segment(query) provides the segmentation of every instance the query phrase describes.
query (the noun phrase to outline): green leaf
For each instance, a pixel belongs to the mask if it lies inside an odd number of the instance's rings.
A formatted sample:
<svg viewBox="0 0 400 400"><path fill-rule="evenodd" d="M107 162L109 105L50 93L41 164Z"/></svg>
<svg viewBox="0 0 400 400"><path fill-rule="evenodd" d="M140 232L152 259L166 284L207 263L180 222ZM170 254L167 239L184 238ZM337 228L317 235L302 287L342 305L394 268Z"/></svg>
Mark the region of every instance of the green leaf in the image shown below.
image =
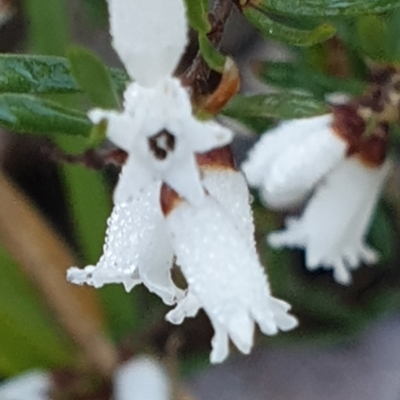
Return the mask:
<svg viewBox="0 0 400 400"><path fill-rule="evenodd" d="M363 93L366 87L364 83L355 79L349 78L342 79L318 72L311 68L301 64L297 64L286 62L269 62L263 64L261 78L268 83L274 85L290 89L298 88L307 90L317 97L323 99L326 94L336 92L343 92L355 95L359 95Z"/></svg>
<svg viewBox="0 0 400 400"><path fill-rule="evenodd" d="M17 94L0 94L0 126L20 133L45 134L61 133L71 135L89 136L92 127L92 124L84 114L76 110L64 107L54 102L27 95Z"/></svg>
<svg viewBox="0 0 400 400"><path fill-rule="evenodd" d="M282 24L273 20L261 11L254 8L245 8L244 14L251 24L259 30L261 31L264 36L271 37L289 44L300 46L311 46L321 42L325 41L334 35L336 31L334 27L328 24L322 24L312 30L306 30L293 28Z"/></svg>
<svg viewBox="0 0 400 400"><path fill-rule="evenodd" d="M208 38L206 34L199 34L199 46L203 57L211 69L222 73L224 69L225 62L225 58L213 45Z"/></svg>
<svg viewBox="0 0 400 400"><path fill-rule="evenodd" d="M109 71L103 63L94 53L79 46L72 46L67 50L68 59L70 60L72 73L78 83L80 88L84 91L95 106L105 109L118 109L120 105L116 91L115 91Z"/></svg>
<svg viewBox="0 0 400 400"><path fill-rule="evenodd" d="M364 16L357 18L355 25L355 35L350 38L362 53L367 55L374 60L382 62L394 62L398 63L400 60L400 43L399 39L400 35L400 25L399 21L400 17L400 9L399 9L386 14L385 17L372 15L370 16Z"/></svg>
<svg viewBox="0 0 400 400"><path fill-rule="evenodd" d="M289 0L268 0L254 1L252 3L268 12L274 12L282 14L286 14L300 16L311 16L318 17L344 15L349 16L371 14L379 14L400 7L400 1L396 0Z"/></svg>
<svg viewBox="0 0 400 400"><path fill-rule="evenodd" d="M24 0L22 4L24 8L24 14L28 20L27 29L28 27L27 37L29 41L29 45L34 51L42 54L55 55L63 55L69 39L68 14L67 2L64 0Z"/></svg>
<svg viewBox="0 0 400 400"><path fill-rule="evenodd" d="M107 4L106 0L83 0L83 4L86 9L91 21L96 26L105 27L108 21Z"/></svg>
<svg viewBox="0 0 400 400"><path fill-rule="evenodd" d="M77 83L71 74L69 62L65 58L53 56L34 56L24 55L4 54L0 56L0 92L19 93L76 93L79 89Z"/></svg>
<svg viewBox="0 0 400 400"><path fill-rule="evenodd" d="M75 79L72 74L70 62L65 57L50 56L28 55L2 54L0 57L0 92L15 93L40 94L60 94L77 93L81 91ZM128 75L122 70L111 68L110 72L114 88L118 93L122 93L125 89L126 85L129 81Z"/></svg>
<svg viewBox="0 0 400 400"><path fill-rule="evenodd" d="M310 117L323 114L330 111L326 104L320 102L309 96L291 92L283 92L273 94L249 96L238 95L231 100L223 110L223 113L228 116L239 119L242 117L258 117L282 119L290 119Z"/></svg>
<svg viewBox="0 0 400 400"><path fill-rule="evenodd" d="M204 34L209 32L211 28L207 15L208 7L208 0L185 0L187 13L189 24L192 28L200 33L204 33Z"/></svg>
<svg viewBox="0 0 400 400"><path fill-rule="evenodd" d="M115 68L110 68L110 72L113 83L114 86L116 91L120 94L122 94L125 90L127 85L131 80L130 78L125 71Z"/></svg>
<svg viewBox="0 0 400 400"><path fill-rule="evenodd" d="M380 260L381 263L393 261L397 251L395 240L397 234L392 222L396 217L390 212L390 208L386 206L382 201L377 207L370 231L368 236L371 242L381 255Z"/></svg>

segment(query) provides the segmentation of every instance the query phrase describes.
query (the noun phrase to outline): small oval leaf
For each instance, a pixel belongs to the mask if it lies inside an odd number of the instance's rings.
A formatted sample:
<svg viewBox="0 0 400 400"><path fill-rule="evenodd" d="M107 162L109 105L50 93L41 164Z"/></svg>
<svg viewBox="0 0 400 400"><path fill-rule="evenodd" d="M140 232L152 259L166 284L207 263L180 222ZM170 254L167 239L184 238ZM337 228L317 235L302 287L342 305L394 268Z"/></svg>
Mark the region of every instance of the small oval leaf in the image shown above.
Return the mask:
<svg viewBox="0 0 400 400"><path fill-rule="evenodd" d="M226 59L213 45L208 38L206 34L199 34L199 46L203 57L206 62L210 68L218 72L222 73L224 69Z"/></svg>
<svg viewBox="0 0 400 400"><path fill-rule="evenodd" d="M208 0L185 0L187 13L189 24L193 29L201 33L207 33L211 30L211 26L207 17L208 5Z"/></svg>
<svg viewBox="0 0 400 400"><path fill-rule="evenodd" d="M0 94L0 126L7 129L22 133L47 134L61 133L65 134L83 136L89 136L93 125L85 115L77 110L66 108L54 102L28 95L18 94Z"/></svg>
<svg viewBox="0 0 400 400"><path fill-rule="evenodd" d="M250 3L266 10L266 11L299 16L311 16L318 17L344 15L348 16L352 15L379 14L400 7L400 1L396 0L311 0L250 0Z"/></svg>
<svg viewBox="0 0 400 400"><path fill-rule="evenodd" d="M58 93L62 94L71 93L76 93L81 91L75 79L72 74L70 62L66 58L53 56L42 56L5 54L0 55L0 92L7 93L46 94L53 94ZM110 71L115 90L119 93L123 92L129 79L126 73L120 69L111 68Z"/></svg>
<svg viewBox="0 0 400 400"><path fill-rule="evenodd" d="M336 31L334 27L328 24L323 24L312 30L303 30L290 27L274 21L258 9L252 8L245 8L244 14L251 24L259 30L260 30L263 35L267 37L271 37L289 44L300 46L311 46L321 42L325 41L334 35Z"/></svg>
<svg viewBox="0 0 400 400"><path fill-rule="evenodd" d="M341 79L333 76L321 73L305 65L286 62L268 62L261 64L261 77L266 83L289 89L303 89L308 91L317 97L322 98L328 93L341 92L357 95L363 94L367 86L364 82L351 78L345 78Z"/></svg>
<svg viewBox="0 0 400 400"><path fill-rule="evenodd" d="M80 88L84 91L95 106L105 109L119 109L119 102L118 97L112 82L111 76L107 68L99 58L93 53L80 46L71 46L67 52L68 58L71 64L72 74L78 83Z"/></svg>
<svg viewBox="0 0 400 400"><path fill-rule="evenodd" d="M78 86L71 74L69 63L65 58L52 56L27 56L7 55L0 55L0 91L14 93L74 93L78 91Z"/></svg>
<svg viewBox="0 0 400 400"><path fill-rule="evenodd" d="M238 119L242 117L257 117L283 119L292 119L309 117L323 114L329 112L329 107L325 104L309 96L291 92L284 92L265 95L246 96L238 95L229 102L222 112L227 116Z"/></svg>

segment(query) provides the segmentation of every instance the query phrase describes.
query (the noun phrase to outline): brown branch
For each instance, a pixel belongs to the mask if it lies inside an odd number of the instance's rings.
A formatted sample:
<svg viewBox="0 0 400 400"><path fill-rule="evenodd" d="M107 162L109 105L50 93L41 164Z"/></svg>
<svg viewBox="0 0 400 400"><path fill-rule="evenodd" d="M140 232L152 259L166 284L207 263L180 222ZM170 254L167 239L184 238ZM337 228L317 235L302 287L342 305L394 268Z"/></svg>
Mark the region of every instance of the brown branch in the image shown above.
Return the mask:
<svg viewBox="0 0 400 400"><path fill-rule="evenodd" d="M108 165L123 166L127 158L127 153L123 150L117 148L107 149L91 149L79 154L69 154L60 149L54 144L47 144L41 148L42 156L49 160L59 163L82 165L89 169L100 170Z"/></svg>
<svg viewBox="0 0 400 400"><path fill-rule="evenodd" d="M17 188L0 172L0 188L1 196L0 219L0 242L18 263L22 269L40 289L47 303L57 316L61 324L78 346L81 348L87 362L104 376L110 376L117 362L117 354L114 347L104 334L104 320L96 292L87 288L76 287L66 282L66 269L70 266L77 264L71 252L50 226Z"/></svg>
<svg viewBox="0 0 400 400"><path fill-rule="evenodd" d="M209 13L208 16L211 26L210 32L207 35L212 44L218 49L220 49L221 43L225 29L226 23L230 16L234 3L232 0L216 0L212 9ZM199 84L204 87L204 83L208 81L211 75L211 71L210 69L204 60L199 49L191 64L180 76L181 81L184 86L191 87L195 91Z"/></svg>

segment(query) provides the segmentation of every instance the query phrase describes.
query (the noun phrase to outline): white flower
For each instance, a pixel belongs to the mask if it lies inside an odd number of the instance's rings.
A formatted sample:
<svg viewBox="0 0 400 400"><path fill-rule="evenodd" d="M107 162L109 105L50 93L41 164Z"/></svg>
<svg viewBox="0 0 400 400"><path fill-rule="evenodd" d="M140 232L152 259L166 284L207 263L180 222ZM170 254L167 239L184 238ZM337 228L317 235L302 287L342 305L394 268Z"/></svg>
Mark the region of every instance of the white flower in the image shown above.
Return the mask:
<svg viewBox="0 0 400 400"><path fill-rule="evenodd" d="M184 4L182 0L170 0L166 11L164 1L151 0L143 4L142 0L111 0L109 4L111 28L115 48L135 82L129 85L124 94L124 110L120 112L94 109L88 115L95 124L104 119L108 121L107 136L118 146L129 153L127 164L123 167L114 196L115 207L108 221L107 237L102 257L96 266L89 266L82 270L71 268L68 272L68 280L77 284L85 283L98 287L108 283L123 283L127 291L131 290L136 284L143 283L153 292L159 295L166 304L173 304L181 295L181 291L173 285L170 275L173 253L166 236L164 223L159 204L159 191L161 182L165 182L183 197L193 204L201 204L205 195L201 182L195 155L226 144L231 140L232 132L214 122L199 121L193 116L189 93L172 74L186 44L186 24Z"/></svg>
<svg viewBox="0 0 400 400"><path fill-rule="evenodd" d="M167 7L165 0L109 0L110 30L113 40L113 45L125 66L131 78L143 86L151 87L164 78L172 75L187 44L187 26L185 10L182 0L168 0Z"/></svg>
<svg viewBox="0 0 400 400"><path fill-rule="evenodd" d="M169 377L163 366L155 359L147 356L139 356L129 361L118 368L113 379L114 385L113 391L115 400L172 400L172 385Z"/></svg>
<svg viewBox="0 0 400 400"><path fill-rule="evenodd" d="M94 124L107 119L107 137L128 153L128 160L121 173L114 197L115 207L109 220L104 254L96 266L89 266L84 269L72 268L68 271L68 278L71 282L99 287L107 283L123 283L127 290L141 282L168 304L179 302L177 308L167 315L177 324L187 316L194 316L201 306L206 310L215 328L211 361L220 363L228 354L229 336L243 353L249 353L253 343L254 322L258 323L263 333L270 334L293 328L297 323L296 319L288 314L289 304L272 297L264 270L259 262L254 243L254 230L247 187L241 174L232 170L224 175L212 175L204 167L201 175L196 158L202 154L226 144L232 139L231 131L214 122L201 122L193 116L189 93L172 75L186 44L186 25L183 0L168 0L167 8L164 0L109 0L111 30L115 47L134 82L129 84L124 95L124 107L123 112L92 110L89 115ZM170 273L174 254L187 280L188 290L183 299L181 290L174 286ZM126 374L119 372L120 393L129 393L131 367L127 366ZM160 192L160 184L169 191L169 199L164 190ZM160 398L148 394L142 398Z"/></svg>
<svg viewBox="0 0 400 400"><path fill-rule="evenodd" d="M108 226L103 254L96 266L88 266L84 269L70 268L67 274L67 279L71 282L77 284L86 283L97 288L109 283L122 283L128 292L136 285L142 283L151 291L161 297L166 304L173 304L182 296L182 292L173 284L170 274L173 258L173 250L168 240L164 218L161 211L159 200L160 182L154 182L146 187L142 194L126 202L116 205L108 221Z"/></svg>
<svg viewBox="0 0 400 400"><path fill-rule="evenodd" d="M247 161L241 166L250 185L261 189L261 195L267 206L278 209L289 208L305 200L317 183L345 157L348 147L348 143L338 135L332 127L333 117L330 113L322 116L291 121L283 123L276 128L264 134L260 140L251 151Z"/></svg>
<svg viewBox="0 0 400 400"><path fill-rule="evenodd" d="M188 294L166 317L170 322L180 324L185 317L193 317L202 306L210 319L215 331L212 345L211 362L215 363L222 362L229 353L229 337L242 353L248 354L253 346L254 323L259 325L263 333L270 335L276 334L279 330L288 330L297 325L297 320L288 313L290 306L286 303L272 297L265 272L259 262L255 247L253 222L249 202L249 195L247 187L240 173L233 170L215 170L203 168L204 185L210 195L200 208L184 202L175 207L166 218L171 233L171 237L177 261L189 285Z"/></svg>
<svg viewBox="0 0 400 400"><path fill-rule="evenodd" d="M51 379L49 374L41 371L32 371L20 375L6 382L0 386L0 400L50 400L49 393L51 386Z"/></svg>
<svg viewBox="0 0 400 400"><path fill-rule="evenodd" d="M365 243L365 237L368 231L369 224L383 184L389 170L390 165L387 161L381 167L373 168L365 165L355 155L343 162L330 173L317 189L300 218L290 218L287 222L287 228L283 231L269 234L268 243L274 247L288 246L293 247L304 247L306 251L306 265L308 269L313 270L321 266L327 269L332 269L336 281L343 284L348 284L351 280L350 272L358 267L361 262L369 264L378 262L378 254Z"/></svg>
<svg viewBox="0 0 400 400"><path fill-rule="evenodd" d="M173 72L186 46L187 26L183 0L169 0L167 10L164 0L113 0L109 2L110 26L114 46L134 82L129 84L124 95L124 109L121 113L95 109L88 114L94 124L104 120L108 120L107 137L130 155L128 161L123 169L120 181L115 193L115 202L123 202L139 193L149 181L156 179L164 181L192 203L200 203L204 197L194 153L201 153L224 145L232 139L231 131L214 122L201 122L193 116L189 93L182 86L179 80L172 77Z"/></svg>

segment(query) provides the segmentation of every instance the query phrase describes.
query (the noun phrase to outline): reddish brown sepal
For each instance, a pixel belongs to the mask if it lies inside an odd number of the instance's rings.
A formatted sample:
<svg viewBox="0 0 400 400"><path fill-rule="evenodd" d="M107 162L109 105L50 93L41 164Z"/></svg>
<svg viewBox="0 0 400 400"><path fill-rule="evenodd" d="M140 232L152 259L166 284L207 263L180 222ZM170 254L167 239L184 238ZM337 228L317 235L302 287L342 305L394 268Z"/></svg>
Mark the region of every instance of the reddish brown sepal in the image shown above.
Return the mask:
<svg viewBox="0 0 400 400"><path fill-rule="evenodd" d="M178 194L178 193L165 183L163 183L161 188L160 195L160 203L162 211L165 217L167 217L183 200Z"/></svg>
<svg viewBox="0 0 400 400"><path fill-rule="evenodd" d="M220 148L212 150L208 152L200 154L196 154L196 159L198 164L200 168L203 167L208 167L218 169L235 169L235 163L233 157L232 152L229 146L225 146Z"/></svg>
<svg viewBox="0 0 400 400"><path fill-rule="evenodd" d="M334 118L333 125L332 127L336 134L348 144L348 150L347 155L352 155L357 149L361 138L364 132L366 127L365 122L361 116L357 112L357 107L352 104L347 104L345 105L336 105L332 106L332 110Z"/></svg>
<svg viewBox="0 0 400 400"><path fill-rule="evenodd" d="M380 124L376 129L373 135L365 139L360 143L357 155L364 164L371 167L378 167L383 164L386 158L388 146L388 126L385 124Z"/></svg>
<svg viewBox="0 0 400 400"><path fill-rule="evenodd" d="M231 59L227 58L222 76L217 87L211 94L194 96L195 107L205 113L215 115L219 113L229 101L238 91L240 87L240 80L239 71L235 63Z"/></svg>

